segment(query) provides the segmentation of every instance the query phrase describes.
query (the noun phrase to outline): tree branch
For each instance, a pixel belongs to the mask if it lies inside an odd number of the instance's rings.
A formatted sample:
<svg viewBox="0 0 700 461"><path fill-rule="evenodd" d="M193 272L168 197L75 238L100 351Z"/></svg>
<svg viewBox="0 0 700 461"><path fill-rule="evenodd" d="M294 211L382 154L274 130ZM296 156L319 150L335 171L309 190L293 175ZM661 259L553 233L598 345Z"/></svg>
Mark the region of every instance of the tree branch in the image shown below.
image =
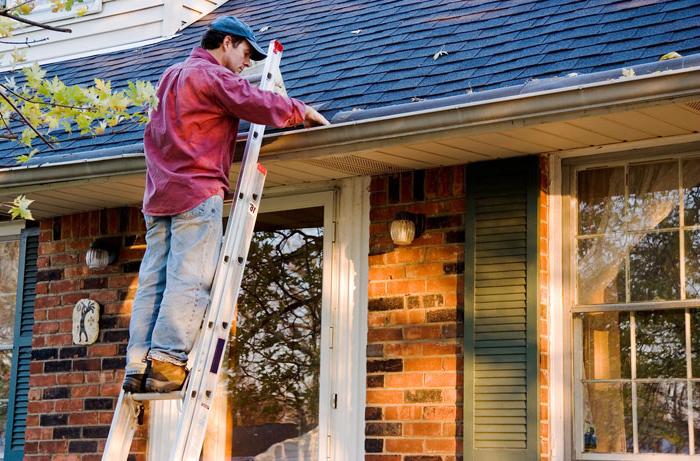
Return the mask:
<svg viewBox="0 0 700 461"><path fill-rule="evenodd" d="M54 149L54 145L49 141L45 138L45 136L41 134L15 105L6 95L0 92L0 98L1 96L19 116L23 121L49 148Z"/></svg>
<svg viewBox="0 0 700 461"><path fill-rule="evenodd" d="M30 48L32 44L48 41L49 39L50 38L46 37L39 39L35 39L29 40L28 36L24 41L14 41L0 40L1 45L2 44L21 45L25 45Z"/></svg>
<svg viewBox="0 0 700 461"><path fill-rule="evenodd" d="M39 27L45 29L60 32L71 33L72 31L71 29L51 26L44 23L38 22L19 16L12 14L7 11L0 10L0 15L26 24Z"/></svg>

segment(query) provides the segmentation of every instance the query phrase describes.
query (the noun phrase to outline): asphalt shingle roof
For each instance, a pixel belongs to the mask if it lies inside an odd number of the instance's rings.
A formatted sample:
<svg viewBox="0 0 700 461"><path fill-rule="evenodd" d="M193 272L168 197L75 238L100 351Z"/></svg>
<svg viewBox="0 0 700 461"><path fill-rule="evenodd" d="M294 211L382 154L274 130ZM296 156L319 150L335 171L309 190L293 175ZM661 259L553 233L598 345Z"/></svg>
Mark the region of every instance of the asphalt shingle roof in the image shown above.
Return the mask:
<svg viewBox="0 0 700 461"><path fill-rule="evenodd" d="M289 94L315 106L329 118L341 111L374 108L407 103L416 98L438 98L522 84L530 80L573 73L589 73L657 61L662 54L673 50L685 55L700 53L700 0L592 0L430 1L418 0L334 1L258 0L243 3L231 1L169 40L139 48L45 65L49 76L56 74L70 84L88 84L97 77L111 80L113 87L118 88L128 80L145 79L155 82L167 67L186 58L211 20L220 15L231 14L241 17L256 31L269 25L267 32L257 34L261 43L277 38L285 45L282 71ZM64 139L56 151L43 153L36 160L66 159L72 154L99 149L131 145L141 140L142 126L126 126L98 138ZM15 156L24 151L9 141L0 144L0 166L13 166ZM448 52L435 60L434 55L441 50Z"/></svg>

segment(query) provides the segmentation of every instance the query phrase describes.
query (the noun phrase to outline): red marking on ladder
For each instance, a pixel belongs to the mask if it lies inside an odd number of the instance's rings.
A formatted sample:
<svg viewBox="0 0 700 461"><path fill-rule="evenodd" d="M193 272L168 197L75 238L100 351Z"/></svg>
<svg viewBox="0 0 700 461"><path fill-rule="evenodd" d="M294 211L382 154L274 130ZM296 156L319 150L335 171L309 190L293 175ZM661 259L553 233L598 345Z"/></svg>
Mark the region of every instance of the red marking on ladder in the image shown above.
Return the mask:
<svg viewBox="0 0 700 461"><path fill-rule="evenodd" d="M284 47L283 46L279 41L275 40L274 43L274 51L275 53L279 53L283 51Z"/></svg>
<svg viewBox="0 0 700 461"><path fill-rule="evenodd" d="M262 164L258 163L257 166L258 171L265 175L267 174L267 170Z"/></svg>

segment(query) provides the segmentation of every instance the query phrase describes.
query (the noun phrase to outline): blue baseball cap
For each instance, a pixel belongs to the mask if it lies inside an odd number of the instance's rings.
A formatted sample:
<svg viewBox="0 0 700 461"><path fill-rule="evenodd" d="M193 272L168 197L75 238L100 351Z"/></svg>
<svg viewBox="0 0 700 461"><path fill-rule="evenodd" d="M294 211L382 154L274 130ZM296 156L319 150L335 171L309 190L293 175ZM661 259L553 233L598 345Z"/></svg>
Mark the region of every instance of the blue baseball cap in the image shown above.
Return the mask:
<svg viewBox="0 0 700 461"><path fill-rule="evenodd" d="M260 61L266 58L267 55L257 42L256 37L251 28L243 22L234 16L224 16L218 18L211 23L210 29L246 39L251 46L251 58L255 61Z"/></svg>

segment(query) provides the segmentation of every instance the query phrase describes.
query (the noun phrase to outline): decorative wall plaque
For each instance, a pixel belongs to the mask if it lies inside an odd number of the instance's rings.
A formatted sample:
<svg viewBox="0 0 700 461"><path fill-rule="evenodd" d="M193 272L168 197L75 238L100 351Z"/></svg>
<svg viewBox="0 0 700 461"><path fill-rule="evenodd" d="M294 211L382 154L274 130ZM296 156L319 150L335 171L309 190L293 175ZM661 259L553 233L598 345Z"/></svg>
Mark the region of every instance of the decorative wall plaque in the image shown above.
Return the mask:
<svg viewBox="0 0 700 461"><path fill-rule="evenodd" d="M99 323L100 307L98 303L89 299L81 299L76 304L73 311L73 343L82 345L93 344L97 339L99 331Z"/></svg>

